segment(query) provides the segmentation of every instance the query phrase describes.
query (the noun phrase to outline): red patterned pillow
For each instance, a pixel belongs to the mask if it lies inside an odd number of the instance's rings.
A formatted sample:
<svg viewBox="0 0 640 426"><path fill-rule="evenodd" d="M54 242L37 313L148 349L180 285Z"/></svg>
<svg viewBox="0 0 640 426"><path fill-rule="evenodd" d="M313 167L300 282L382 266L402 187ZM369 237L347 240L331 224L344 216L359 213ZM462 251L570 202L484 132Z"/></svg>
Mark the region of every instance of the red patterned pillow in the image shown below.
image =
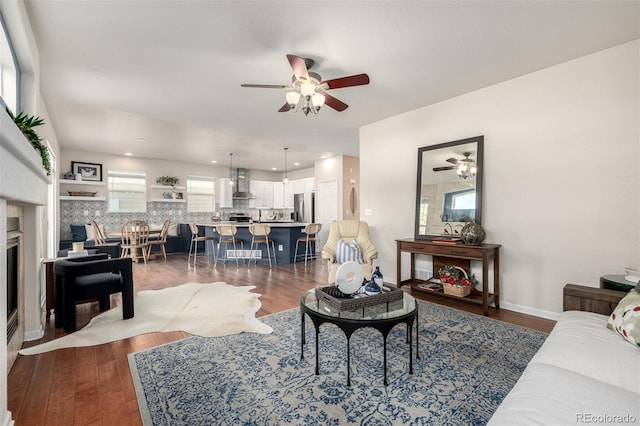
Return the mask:
<svg viewBox="0 0 640 426"><path fill-rule="evenodd" d="M619 303L609 318L607 328L614 330L624 337L624 339L640 348L640 294L633 288Z"/></svg>

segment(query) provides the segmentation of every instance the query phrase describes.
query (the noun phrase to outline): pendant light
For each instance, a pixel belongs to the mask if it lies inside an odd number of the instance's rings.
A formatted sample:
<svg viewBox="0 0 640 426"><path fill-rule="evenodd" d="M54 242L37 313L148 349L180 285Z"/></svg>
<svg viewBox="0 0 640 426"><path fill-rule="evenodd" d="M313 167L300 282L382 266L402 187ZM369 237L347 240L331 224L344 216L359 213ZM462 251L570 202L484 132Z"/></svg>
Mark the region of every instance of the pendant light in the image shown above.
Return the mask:
<svg viewBox="0 0 640 426"><path fill-rule="evenodd" d="M289 148L290 147L283 147L285 155L284 171L283 184L288 184L289 182L289 180L287 174L287 152Z"/></svg>
<svg viewBox="0 0 640 426"><path fill-rule="evenodd" d="M230 180L229 181L229 185L232 186L234 185L233 178L233 152L229 152L228 154L230 157L230 161L229 176Z"/></svg>

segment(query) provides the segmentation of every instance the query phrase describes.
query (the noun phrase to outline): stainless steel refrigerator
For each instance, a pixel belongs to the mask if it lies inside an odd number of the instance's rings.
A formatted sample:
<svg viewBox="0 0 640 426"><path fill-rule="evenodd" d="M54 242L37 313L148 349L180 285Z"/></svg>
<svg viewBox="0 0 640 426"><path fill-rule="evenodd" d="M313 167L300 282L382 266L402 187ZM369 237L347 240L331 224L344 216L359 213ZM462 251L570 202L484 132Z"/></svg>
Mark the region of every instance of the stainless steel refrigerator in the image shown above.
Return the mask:
<svg viewBox="0 0 640 426"><path fill-rule="evenodd" d="M299 194L294 194L294 221L304 223L313 223L315 218L314 211L315 211L314 200L314 193L303 193Z"/></svg>

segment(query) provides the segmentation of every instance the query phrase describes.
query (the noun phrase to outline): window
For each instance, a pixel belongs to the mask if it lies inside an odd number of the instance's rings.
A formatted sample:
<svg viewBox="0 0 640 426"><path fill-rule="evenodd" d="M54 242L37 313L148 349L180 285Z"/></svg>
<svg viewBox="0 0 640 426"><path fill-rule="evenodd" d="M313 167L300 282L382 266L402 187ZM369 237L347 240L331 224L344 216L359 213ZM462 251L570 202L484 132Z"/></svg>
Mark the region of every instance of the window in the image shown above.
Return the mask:
<svg viewBox="0 0 640 426"><path fill-rule="evenodd" d="M214 178L203 176L187 176L187 212L213 212L215 209L215 183Z"/></svg>
<svg viewBox="0 0 640 426"><path fill-rule="evenodd" d="M9 107L12 112L17 115L20 111L19 110L20 71L4 21L0 14L0 105Z"/></svg>
<svg viewBox="0 0 640 426"><path fill-rule="evenodd" d="M110 170L108 172L109 211L114 212L146 212L146 176L145 172L136 171Z"/></svg>
<svg viewBox="0 0 640 426"><path fill-rule="evenodd" d="M468 216L472 219L475 219L475 215L476 193L475 189L468 189L466 190L451 192L445 194L444 201L443 220L451 222L461 222L464 215Z"/></svg>

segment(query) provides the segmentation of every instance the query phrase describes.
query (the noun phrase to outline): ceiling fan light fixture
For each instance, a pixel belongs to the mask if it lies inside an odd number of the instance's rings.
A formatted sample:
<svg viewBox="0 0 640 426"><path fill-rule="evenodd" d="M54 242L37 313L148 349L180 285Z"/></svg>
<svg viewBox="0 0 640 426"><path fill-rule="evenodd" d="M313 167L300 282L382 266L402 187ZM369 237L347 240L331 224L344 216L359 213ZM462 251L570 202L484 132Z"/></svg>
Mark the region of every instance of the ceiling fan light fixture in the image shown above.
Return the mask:
<svg viewBox="0 0 640 426"><path fill-rule="evenodd" d="M299 103L301 95L299 92L295 91L291 91L286 93L286 100L292 109Z"/></svg>
<svg viewBox="0 0 640 426"><path fill-rule="evenodd" d="M311 96L315 93L316 85L312 83L302 83L300 86L300 91L302 95L306 98Z"/></svg>
<svg viewBox="0 0 640 426"><path fill-rule="evenodd" d="M325 102L325 98L322 94L316 93L315 92L312 96L312 102L314 109L315 107L316 112L318 112Z"/></svg>

